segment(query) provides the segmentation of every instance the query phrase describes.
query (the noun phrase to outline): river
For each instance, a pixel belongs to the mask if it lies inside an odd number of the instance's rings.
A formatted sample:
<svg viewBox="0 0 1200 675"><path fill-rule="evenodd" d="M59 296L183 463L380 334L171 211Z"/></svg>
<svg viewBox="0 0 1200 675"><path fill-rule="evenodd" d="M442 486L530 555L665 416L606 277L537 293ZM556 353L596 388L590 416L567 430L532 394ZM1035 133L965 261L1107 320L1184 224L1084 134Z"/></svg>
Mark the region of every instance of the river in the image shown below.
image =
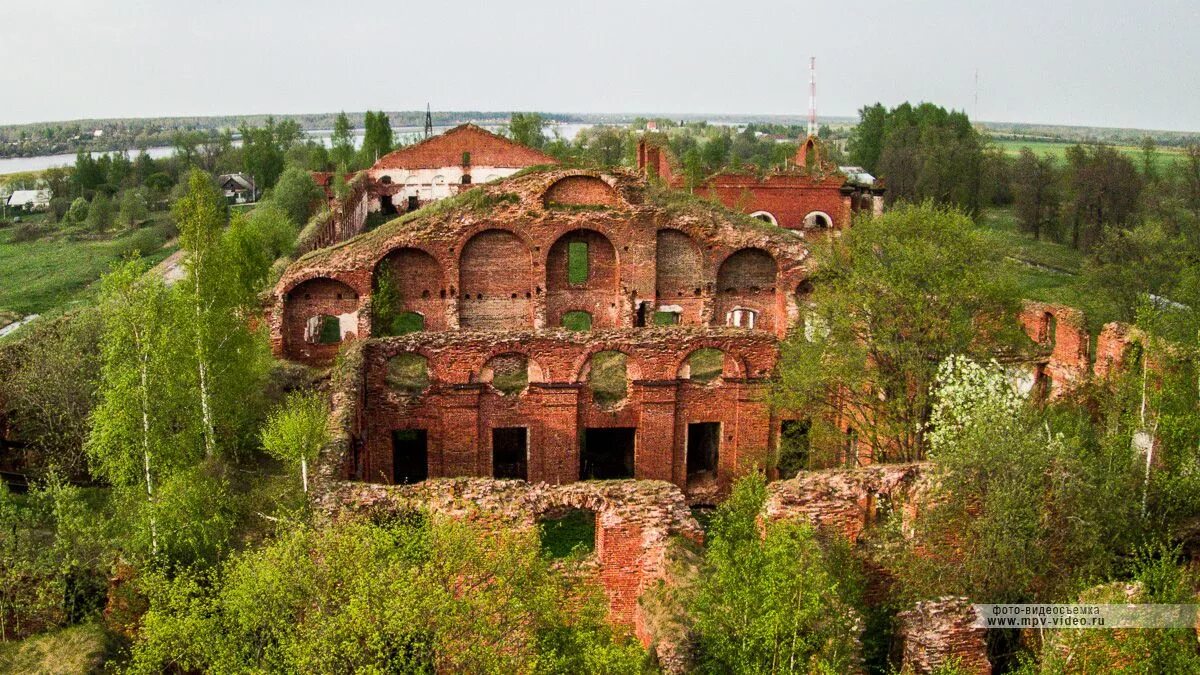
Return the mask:
<svg viewBox="0 0 1200 675"><path fill-rule="evenodd" d="M43 170L54 167L75 165L76 153L26 157L0 158L0 175ZM581 130L592 126L591 124L565 123L548 126L546 132L548 137L553 137L555 131L568 140L572 140ZM423 132L423 127L409 126L400 126L393 129L397 142L411 143L419 140ZM147 153L153 158L158 159L171 156L174 152L173 146L147 147ZM307 137L321 142L328 147L330 144L331 130L313 130L307 132ZM449 125L434 126L434 134L439 134L453 127ZM501 125L481 125L487 130L497 132L501 129ZM355 146L360 147L362 140L362 135L360 131L355 137ZM128 151L131 158L139 152L136 148ZM102 152L92 152L93 158L108 153ZM241 145L241 140L235 140L235 145Z"/></svg>

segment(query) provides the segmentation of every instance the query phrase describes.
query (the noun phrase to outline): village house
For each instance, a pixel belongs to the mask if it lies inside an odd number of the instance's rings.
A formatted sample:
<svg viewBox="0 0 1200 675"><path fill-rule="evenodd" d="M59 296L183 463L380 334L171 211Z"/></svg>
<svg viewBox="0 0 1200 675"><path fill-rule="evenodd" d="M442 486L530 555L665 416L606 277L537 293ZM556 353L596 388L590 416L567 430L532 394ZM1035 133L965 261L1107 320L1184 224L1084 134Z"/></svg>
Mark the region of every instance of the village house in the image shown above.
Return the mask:
<svg viewBox="0 0 1200 675"><path fill-rule="evenodd" d="M7 199L7 206L11 209L17 209L27 211L32 211L43 210L48 208L51 197L50 189L38 189L24 190L14 190Z"/></svg>
<svg viewBox="0 0 1200 675"><path fill-rule="evenodd" d="M251 177L241 173L224 174L217 177L217 182L227 201L232 204L240 204L256 201L258 196L255 184Z"/></svg>

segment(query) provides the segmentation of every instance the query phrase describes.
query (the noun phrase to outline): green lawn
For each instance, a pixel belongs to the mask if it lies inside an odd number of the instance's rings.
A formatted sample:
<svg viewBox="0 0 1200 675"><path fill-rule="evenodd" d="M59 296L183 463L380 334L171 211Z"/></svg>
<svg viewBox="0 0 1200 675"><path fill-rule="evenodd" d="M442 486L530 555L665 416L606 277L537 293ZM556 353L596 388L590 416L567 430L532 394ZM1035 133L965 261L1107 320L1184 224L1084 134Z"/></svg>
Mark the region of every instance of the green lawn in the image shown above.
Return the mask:
<svg viewBox="0 0 1200 675"><path fill-rule="evenodd" d="M172 253L176 247L163 247L161 235L155 227L144 227L136 231L96 238L78 233L73 238L55 225L46 225L44 235L32 241L13 241L18 231L17 225L0 228L0 312L7 310L21 314L42 313L80 299L88 293L90 288L115 262L135 248L154 245L155 251L142 253L154 265Z"/></svg>
<svg viewBox="0 0 1200 675"><path fill-rule="evenodd" d="M15 673L68 673L82 675L103 672L105 660L115 650L113 642L98 623L88 623L33 636L21 641L0 645L0 672Z"/></svg>
<svg viewBox="0 0 1200 675"><path fill-rule="evenodd" d="M1062 162L1065 157L1065 150L1076 143L1027 140L1004 140L992 139L992 144L1003 149L1007 155L1016 157L1022 148L1027 147L1040 156L1052 156ZM1166 169L1175 162L1183 159L1182 149L1166 147L1159 147L1156 152L1155 161L1156 168L1161 171ZM1134 162L1135 166L1140 168L1142 159L1141 148L1134 146L1120 145L1113 147Z"/></svg>

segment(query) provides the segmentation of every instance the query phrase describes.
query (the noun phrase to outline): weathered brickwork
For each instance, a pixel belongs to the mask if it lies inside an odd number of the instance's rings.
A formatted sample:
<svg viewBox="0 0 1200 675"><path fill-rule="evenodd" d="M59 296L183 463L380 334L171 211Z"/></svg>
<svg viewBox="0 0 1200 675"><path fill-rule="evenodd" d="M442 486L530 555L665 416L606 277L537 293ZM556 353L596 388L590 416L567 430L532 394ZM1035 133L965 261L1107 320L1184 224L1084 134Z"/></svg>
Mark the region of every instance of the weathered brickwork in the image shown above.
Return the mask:
<svg viewBox="0 0 1200 675"><path fill-rule="evenodd" d="M976 614L969 600L963 597L946 597L933 600L918 602L915 607L898 615L900 639L903 643L902 671L926 675L955 662L959 672L975 675L990 675L992 668L987 658L986 629L974 626Z"/></svg>
<svg viewBox="0 0 1200 675"><path fill-rule="evenodd" d="M696 194L717 200L729 208L785 228L801 231L807 236L819 236L831 230L840 230L850 226L854 214L859 211L878 214L882 204L882 189L862 187L851 183L836 167L821 160L819 143L810 138L801 144L790 166L761 176L752 170L725 172L708 177L693 189ZM650 137L640 140L637 153L639 169L648 175L656 176L672 187L681 188L685 186L684 177L671 169L672 158L662 139ZM815 161L808 162L810 152L816 155Z"/></svg>
<svg viewBox="0 0 1200 675"><path fill-rule="evenodd" d="M916 516L917 505L928 488L927 484L928 464L914 463L910 464L880 464L856 469L811 471L802 472L792 479L773 482L768 487L768 497L762 515L769 520L802 519L817 527L838 533L855 542L867 527L889 517L900 517L907 528Z"/></svg>
<svg viewBox="0 0 1200 675"><path fill-rule="evenodd" d="M1126 324L1113 322L1105 325L1097 337L1095 360L1090 357L1091 338L1086 328L1083 313L1077 309L1061 305L1027 301L1019 317L1026 334L1038 345L1029 381L1051 399L1064 395L1093 376L1103 379L1125 366L1132 346L1141 342L1143 337L1136 329Z"/></svg>
<svg viewBox="0 0 1200 675"><path fill-rule="evenodd" d="M334 200L329 210L324 210L314 216L297 237L296 253L301 254L340 243L362 233L369 208L370 185L367 173L360 173L351 179L347 185L348 192L344 200Z"/></svg>

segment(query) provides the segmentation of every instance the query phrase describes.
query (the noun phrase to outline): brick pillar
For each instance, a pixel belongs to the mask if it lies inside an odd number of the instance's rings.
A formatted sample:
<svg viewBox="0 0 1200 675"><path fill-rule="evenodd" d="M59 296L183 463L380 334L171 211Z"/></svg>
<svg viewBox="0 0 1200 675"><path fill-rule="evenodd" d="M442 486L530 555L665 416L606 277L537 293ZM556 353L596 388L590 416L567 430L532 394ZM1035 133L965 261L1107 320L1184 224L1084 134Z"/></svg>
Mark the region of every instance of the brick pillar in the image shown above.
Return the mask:
<svg viewBox="0 0 1200 675"><path fill-rule="evenodd" d="M676 433L675 424L678 381L633 381L633 399L642 405L636 440L635 477L644 480L663 480L682 485L672 471L676 454Z"/></svg>
<svg viewBox="0 0 1200 675"><path fill-rule="evenodd" d="M967 599L960 597L946 597L935 600L918 602L913 609L898 614L900 636L903 641L903 672L930 673L956 659L960 672L981 675L990 675L992 669L988 660L984 628L974 626L975 611Z"/></svg>
<svg viewBox="0 0 1200 675"><path fill-rule="evenodd" d="M528 394L531 404L540 411L536 419L531 419L529 443L529 481L556 484L573 482L579 480L579 404L582 385L577 383L564 384L533 384Z"/></svg>
<svg viewBox="0 0 1200 675"><path fill-rule="evenodd" d="M765 469L768 460L767 451L770 442L771 426L771 418L770 409L766 399L766 385L760 381L742 380L737 382L736 394L737 398L736 410L737 418L734 442L730 444L735 449L728 458L722 456L720 460L719 475L723 491L727 491L735 478L756 467Z"/></svg>
<svg viewBox="0 0 1200 675"><path fill-rule="evenodd" d="M597 513L596 553L599 564L599 576L609 601L609 618L616 624L628 627L634 627L643 578L642 560L643 556L643 530L637 523L628 521L613 513Z"/></svg>
<svg viewBox="0 0 1200 675"><path fill-rule="evenodd" d="M436 437L429 435L430 471L431 477L468 476L487 476L490 465L489 458L483 457L480 451L479 406L482 386L477 384L452 386L445 394L440 434Z"/></svg>

